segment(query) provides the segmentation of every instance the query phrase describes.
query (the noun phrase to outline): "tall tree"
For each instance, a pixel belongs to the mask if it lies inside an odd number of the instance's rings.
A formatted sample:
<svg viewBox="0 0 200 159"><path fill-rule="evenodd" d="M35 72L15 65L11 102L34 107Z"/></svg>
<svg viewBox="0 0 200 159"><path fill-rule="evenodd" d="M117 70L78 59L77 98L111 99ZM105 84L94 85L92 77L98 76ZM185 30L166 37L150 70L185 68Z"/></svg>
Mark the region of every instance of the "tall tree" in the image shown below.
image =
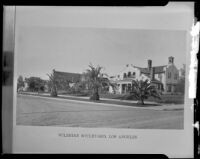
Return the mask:
<svg viewBox="0 0 200 159"><path fill-rule="evenodd" d="M100 87L101 88L105 87L105 85L111 85L110 81L105 77L107 75L104 73L102 73L102 67L98 65L99 66L95 67L91 64L90 64L88 69L87 70L85 74L85 79L87 83L88 88L92 90L92 94L90 98L92 100L98 100L100 99L99 94Z"/></svg>
<svg viewBox="0 0 200 159"><path fill-rule="evenodd" d="M58 95L57 90L58 81L56 79L55 75L55 71L54 69L50 75L48 74L47 74L49 77L49 81L48 82L50 89L50 95L54 97L56 97Z"/></svg>
<svg viewBox="0 0 200 159"><path fill-rule="evenodd" d="M101 99L99 97L99 88L101 87L103 76L102 72L101 74L102 67L98 66L95 68L91 63L89 66L89 70L88 68L86 74L87 78L88 86L92 91L92 96L89 98L92 100L97 100Z"/></svg>
<svg viewBox="0 0 200 159"><path fill-rule="evenodd" d="M136 98L136 99L140 101L139 103L143 105L144 105L144 100L149 98L151 96L155 98L161 99L160 95L155 86L151 84L148 80L142 81L144 80L133 80L132 83L132 91L130 92L130 96L132 96Z"/></svg>
<svg viewBox="0 0 200 159"><path fill-rule="evenodd" d="M25 78L25 82L26 81L28 85L28 89L31 91L37 91L35 92L44 91L45 83L45 81L38 77L31 77L29 78Z"/></svg>
<svg viewBox="0 0 200 159"><path fill-rule="evenodd" d="M24 81L22 76L20 75L17 80L17 91L21 88L25 86Z"/></svg>

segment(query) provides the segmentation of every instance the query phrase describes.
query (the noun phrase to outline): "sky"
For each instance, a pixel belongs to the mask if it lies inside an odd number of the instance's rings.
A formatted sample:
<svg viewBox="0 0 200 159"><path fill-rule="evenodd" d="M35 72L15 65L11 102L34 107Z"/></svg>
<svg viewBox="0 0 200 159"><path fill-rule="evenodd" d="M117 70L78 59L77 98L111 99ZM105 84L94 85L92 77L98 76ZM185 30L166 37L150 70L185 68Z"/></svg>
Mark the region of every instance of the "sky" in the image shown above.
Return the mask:
<svg viewBox="0 0 200 159"><path fill-rule="evenodd" d="M158 30L148 30L126 29L92 28L46 27L43 26L35 27L20 27L16 36L16 48L17 72L17 76L21 75L25 77L35 76L44 79L48 79L47 73L51 73L53 69L59 71L81 73L85 71L91 62L94 66L100 65L105 69L102 71L111 76L117 74L128 64L132 64L136 66L147 67L147 60L151 58L153 66L168 65L168 56L174 56L174 62L178 69L182 67L186 60L186 31Z"/></svg>

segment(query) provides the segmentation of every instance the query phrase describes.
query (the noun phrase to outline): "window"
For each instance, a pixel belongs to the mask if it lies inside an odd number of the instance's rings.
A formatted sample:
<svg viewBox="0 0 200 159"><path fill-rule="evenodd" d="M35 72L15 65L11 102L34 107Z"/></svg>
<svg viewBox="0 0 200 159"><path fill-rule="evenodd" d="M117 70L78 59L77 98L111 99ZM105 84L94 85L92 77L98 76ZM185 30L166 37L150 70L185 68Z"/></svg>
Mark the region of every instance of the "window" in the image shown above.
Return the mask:
<svg viewBox="0 0 200 159"><path fill-rule="evenodd" d="M162 74L158 74L158 77L161 82L162 80Z"/></svg>
<svg viewBox="0 0 200 159"><path fill-rule="evenodd" d="M133 76L135 76L135 72L133 72Z"/></svg>
<svg viewBox="0 0 200 159"><path fill-rule="evenodd" d="M131 77L131 72L128 72L128 77Z"/></svg>
<svg viewBox="0 0 200 159"><path fill-rule="evenodd" d="M175 74L174 79L177 80L178 78L178 74Z"/></svg>
<svg viewBox="0 0 200 159"><path fill-rule="evenodd" d="M168 72L168 77L170 80L171 76L171 72Z"/></svg>
<svg viewBox="0 0 200 159"><path fill-rule="evenodd" d="M126 73L124 73L123 77L126 78Z"/></svg>

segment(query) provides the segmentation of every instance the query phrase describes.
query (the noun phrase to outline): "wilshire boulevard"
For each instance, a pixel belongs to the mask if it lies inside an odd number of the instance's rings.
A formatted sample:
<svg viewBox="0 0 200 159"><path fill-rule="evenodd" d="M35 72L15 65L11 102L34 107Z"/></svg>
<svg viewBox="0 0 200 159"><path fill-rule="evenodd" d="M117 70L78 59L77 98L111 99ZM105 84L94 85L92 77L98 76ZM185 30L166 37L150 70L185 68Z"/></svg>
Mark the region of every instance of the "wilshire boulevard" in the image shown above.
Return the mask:
<svg viewBox="0 0 200 159"><path fill-rule="evenodd" d="M120 106L110 104L106 104L91 102L82 102L74 100L41 97L24 95L17 95L17 109L16 116L17 114L16 124L19 125L45 126L51 126L72 127L111 128L123 128L146 129L183 129L183 110L162 110L146 109L145 107L141 108L140 107Z"/></svg>

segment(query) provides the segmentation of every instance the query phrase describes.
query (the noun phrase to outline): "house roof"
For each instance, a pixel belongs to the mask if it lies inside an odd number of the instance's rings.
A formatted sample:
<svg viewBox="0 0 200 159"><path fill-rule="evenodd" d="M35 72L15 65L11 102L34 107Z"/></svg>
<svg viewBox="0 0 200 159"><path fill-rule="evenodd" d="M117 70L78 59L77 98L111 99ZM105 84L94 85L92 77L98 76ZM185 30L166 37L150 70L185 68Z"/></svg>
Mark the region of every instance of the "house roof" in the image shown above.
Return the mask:
<svg viewBox="0 0 200 159"><path fill-rule="evenodd" d="M56 78L62 79L66 80L70 82L76 82L80 81L81 77L81 74L77 73L62 72L58 71L54 71Z"/></svg>
<svg viewBox="0 0 200 159"><path fill-rule="evenodd" d="M151 83L162 84L162 82L156 79L151 80Z"/></svg>
<svg viewBox="0 0 200 159"><path fill-rule="evenodd" d="M161 66L155 66L151 68L154 68L154 74L164 73L164 68L168 65L165 65ZM143 68L135 66L132 66L139 69L140 69L141 73L148 74L150 74L150 70L147 68Z"/></svg>
<svg viewBox="0 0 200 159"><path fill-rule="evenodd" d="M164 73L164 68L168 66L166 65L162 66L157 66L153 67L155 72L155 74L162 73Z"/></svg>

